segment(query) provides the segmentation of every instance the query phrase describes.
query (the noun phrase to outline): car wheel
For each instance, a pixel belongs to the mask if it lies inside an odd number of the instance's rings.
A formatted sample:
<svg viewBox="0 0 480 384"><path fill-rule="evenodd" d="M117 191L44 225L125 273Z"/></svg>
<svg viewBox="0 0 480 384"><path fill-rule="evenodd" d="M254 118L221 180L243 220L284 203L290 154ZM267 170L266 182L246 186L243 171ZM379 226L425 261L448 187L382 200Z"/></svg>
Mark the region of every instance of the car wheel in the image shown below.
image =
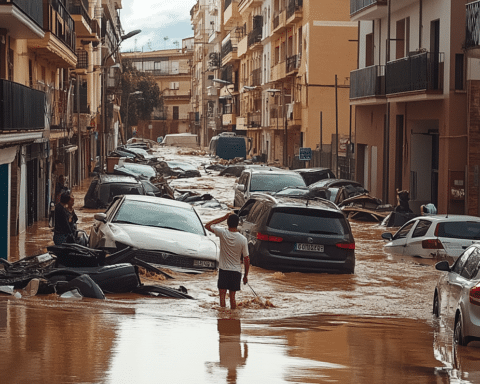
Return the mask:
<svg viewBox="0 0 480 384"><path fill-rule="evenodd" d="M438 295L436 292L434 296L433 307L433 315L438 318L440 315L440 311Z"/></svg>
<svg viewBox="0 0 480 384"><path fill-rule="evenodd" d="M463 346L467 345L468 341L464 334L462 318L462 316L460 312L459 314L455 324L454 331L454 343L458 345Z"/></svg>

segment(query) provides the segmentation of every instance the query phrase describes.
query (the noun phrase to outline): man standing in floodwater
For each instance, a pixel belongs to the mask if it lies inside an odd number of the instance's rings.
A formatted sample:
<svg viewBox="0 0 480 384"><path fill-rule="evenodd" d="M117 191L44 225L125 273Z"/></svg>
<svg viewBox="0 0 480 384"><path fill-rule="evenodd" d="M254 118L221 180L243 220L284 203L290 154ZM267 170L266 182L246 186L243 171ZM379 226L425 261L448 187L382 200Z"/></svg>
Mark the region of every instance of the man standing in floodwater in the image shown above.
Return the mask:
<svg viewBox="0 0 480 384"><path fill-rule="evenodd" d="M239 233L237 229L239 218L236 214L228 213L222 217L211 221L205 224L205 228L216 235L220 240L219 273L217 286L218 286L220 298L220 307L226 307L225 299L227 290L229 291L230 305L231 309L236 309L235 293L240 290L241 275L242 269L242 259L245 266L245 270L243 279L243 283L247 284L248 280L249 264L249 259L247 239L243 235ZM227 219L228 229L223 228L215 225L225 220Z"/></svg>

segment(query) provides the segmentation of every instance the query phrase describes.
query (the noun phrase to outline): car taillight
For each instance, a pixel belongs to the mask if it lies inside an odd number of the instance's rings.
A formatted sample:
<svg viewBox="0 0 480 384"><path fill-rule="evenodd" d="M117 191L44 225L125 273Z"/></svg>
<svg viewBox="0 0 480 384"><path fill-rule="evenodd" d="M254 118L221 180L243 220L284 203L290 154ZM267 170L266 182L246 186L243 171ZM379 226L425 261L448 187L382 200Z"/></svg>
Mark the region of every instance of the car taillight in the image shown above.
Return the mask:
<svg viewBox="0 0 480 384"><path fill-rule="evenodd" d="M475 305L480 306L480 284L470 289L469 296L469 300L471 304Z"/></svg>
<svg viewBox="0 0 480 384"><path fill-rule="evenodd" d="M444 249L443 245L439 239L430 239L426 240L423 240L422 243L422 248L425 249Z"/></svg>
<svg viewBox="0 0 480 384"><path fill-rule="evenodd" d="M336 246L337 248L351 250L355 250L355 243L337 243Z"/></svg>
<svg viewBox="0 0 480 384"><path fill-rule="evenodd" d="M282 242L283 240L283 238L282 237L274 236L270 236L265 234L259 233L257 233L257 236L256 236L258 240L274 242Z"/></svg>

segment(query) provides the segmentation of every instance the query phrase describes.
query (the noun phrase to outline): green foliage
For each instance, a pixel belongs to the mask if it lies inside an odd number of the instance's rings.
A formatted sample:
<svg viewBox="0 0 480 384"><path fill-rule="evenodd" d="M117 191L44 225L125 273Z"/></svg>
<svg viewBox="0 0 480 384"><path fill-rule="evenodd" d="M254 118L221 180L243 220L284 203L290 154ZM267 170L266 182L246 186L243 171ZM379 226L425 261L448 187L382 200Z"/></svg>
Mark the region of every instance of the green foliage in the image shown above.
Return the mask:
<svg viewBox="0 0 480 384"><path fill-rule="evenodd" d="M121 85L121 115L123 123L126 124L127 112L127 103L128 105L128 126L137 125L139 120L150 120L154 108L161 108L163 103L161 96L161 92L153 77L147 73L138 71L130 62L123 63L123 69ZM129 94L140 90L143 94L133 95Z"/></svg>

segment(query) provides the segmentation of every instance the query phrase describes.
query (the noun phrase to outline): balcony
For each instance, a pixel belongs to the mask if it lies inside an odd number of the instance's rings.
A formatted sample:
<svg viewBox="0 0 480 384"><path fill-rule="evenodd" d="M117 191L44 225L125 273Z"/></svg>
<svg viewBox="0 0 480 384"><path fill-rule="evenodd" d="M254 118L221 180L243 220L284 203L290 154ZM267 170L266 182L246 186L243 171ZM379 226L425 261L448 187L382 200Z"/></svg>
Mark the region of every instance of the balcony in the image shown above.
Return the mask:
<svg viewBox="0 0 480 384"><path fill-rule="evenodd" d="M480 48L480 0L466 5L466 32L465 47L468 49L476 48Z"/></svg>
<svg viewBox="0 0 480 384"><path fill-rule="evenodd" d="M162 96L171 100L175 99L178 100L184 99L188 100L191 98L191 94L190 90L169 89L167 89L163 91Z"/></svg>
<svg viewBox="0 0 480 384"><path fill-rule="evenodd" d="M387 0L350 0L350 17L351 21L368 20L372 20L384 17L387 13Z"/></svg>
<svg viewBox="0 0 480 384"><path fill-rule="evenodd" d="M425 52L387 63L385 76L386 88L386 94L388 95L406 92L421 91L439 91L443 90L444 67L444 53L436 52Z"/></svg>
<svg viewBox="0 0 480 384"><path fill-rule="evenodd" d="M43 23L44 15L43 0L0 0L0 25L9 31L10 36L16 39L40 39L44 37Z"/></svg>
<svg viewBox="0 0 480 384"><path fill-rule="evenodd" d="M91 27L91 23L92 21L88 13L88 1L86 0L82 1L78 0L73 3L69 5L68 9L70 14L75 22L75 31L78 36L82 36L86 35L88 36L92 34Z"/></svg>
<svg viewBox="0 0 480 384"><path fill-rule="evenodd" d="M238 59L237 53L238 43L243 35L241 32L242 28L238 28L231 31L222 42L222 67Z"/></svg>
<svg viewBox="0 0 480 384"><path fill-rule="evenodd" d="M273 82L281 80L285 78L286 76L286 66L284 62L280 62L273 67L271 71L271 81Z"/></svg>
<svg viewBox="0 0 480 384"><path fill-rule="evenodd" d="M241 18L238 8L238 0L226 0L225 2L224 15L224 27L226 28L230 28L234 26L237 22L237 21L242 19Z"/></svg>
<svg viewBox="0 0 480 384"><path fill-rule="evenodd" d="M295 55L288 57L286 61L286 74L289 75L298 72L301 62L301 55Z"/></svg>
<svg viewBox="0 0 480 384"><path fill-rule="evenodd" d="M370 97L385 97L385 66L381 65L377 65L375 66L371 66L364 68L355 70L350 73L350 99L356 99Z"/></svg>
<svg viewBox="0 0 480 384"><path fill-rule="evenodd" d="M288 0L286 11L286 25L292 25L296 23L302 19L303 13L303 0Z"/></svg>
<svg viewBox="0 0 480 384"><path fill-rule="evenodd" d="M45 127L45 116L46 98L44 92L32 89L23 85L6 80L0 79L0 130L43 130Z"/></svg>
<svg viewBox="0 0 480 384"><path fill-rule="evenodd" d="M45 2L43 10L45 15L49 16L44 18L47 23L44 27L45 33L43 39L29 39L27 43L29 49L33 50L39 55L45 57L51 62L60 67L75 67L77 60L75 52L76 39L74 22L64 5L60 1L53 4Z"/></svg>
<svg viewBox="0 0 480 384"><path fill-rule="evenodd" d="M246 121L248 128L260 128L261 126L261 112L250 112L248 113L247 114Z"/></svg>
<svg viewBox="0 0 480 384"><path fill-rule="evenodd" d="M223 107L222 123L225 127L227 125L232 125L236 124L237 112L236 105L232 103L233 104L225 104Z"/></svg>
<svg viewBox="0 0 480 384"><path fill-rule="evenodd" d="M246 54L248 47L248 36L244 36L239 42L237 48L237 57L240 58L244 55Z"/></svg>
<svg viewBox="0 0 480 384"><path fill-rule="evenodd" d="M251 9L255 7L261 6L263 2L263 0L241 0L238 7L240 13L242 13L249 9Z"/></svg>
<svg viewBox="0 0 480 384"><path fill-rule="evenodd" d="M79 94L80 99L79 101L80 109L78 112L77 103L77 94L76 92L77 88L75 88L74 94L73 109L73 113L75 114L79 113L84 114L90 114L90 110L89 106L87 102L88 88L87 82L83 81L80 85L78 94Z"/></svg>
<svg viewBox="0 0 480 384"><path fill-rule="evenodd" d="M286 11L284 10L274 15L272 23L272 35L276 34L282 31L286 26Z"/></svg>
<svg viewBox="0 0 480 384"><path fill-rule="evenodd" d="M248 37L247 44L248 48L254 50L258 49L262 49L263 47L261 43L262 39L262 28L261 26L254 29L248 33Z"/></svg>
<svg viewBox="0 0 480 384"><path fill-rule="evenodd" d="M89 61L88 58L88 52L82 49L76 51L77 58L77 62L76 69L79 70L87 70L88 68Z"/></svg>

